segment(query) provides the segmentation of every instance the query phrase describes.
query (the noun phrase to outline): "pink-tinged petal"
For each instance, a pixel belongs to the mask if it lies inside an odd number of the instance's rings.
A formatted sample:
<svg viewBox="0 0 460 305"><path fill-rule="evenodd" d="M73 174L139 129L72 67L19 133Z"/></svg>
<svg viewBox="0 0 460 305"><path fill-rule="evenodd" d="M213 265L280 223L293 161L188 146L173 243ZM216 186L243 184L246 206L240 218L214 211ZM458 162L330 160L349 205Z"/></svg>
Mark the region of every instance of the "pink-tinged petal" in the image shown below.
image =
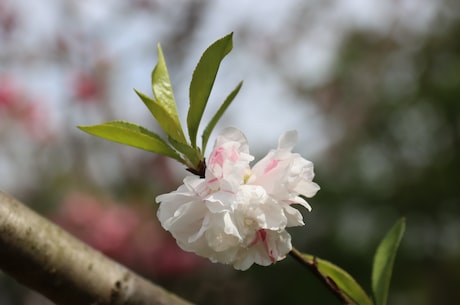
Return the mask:
<svg viewBox="0 0 460 305"><path fill-rule="evenodd" d="M290 152L293 143L295 143L296 133L287 133L281 138L278 150L272 151L254 166L252 178L247 183L260 185L264 187L269 194L282 201L286 201L299 195L310 197L314 196L319 189L318 185L312 181L314 176L313 163L303 158L298 154Z"/></svg>
<svg viewBox="0 0 460 305"><path fill-rule="evenodd" d="M208 159L205 175L205 179L207 183L207 188L213 192L222 190L223 191L236 192L237 188L243 183L245 177L250 171L249 162L253 161L253 156L250 156L247 141L242 132L235 128L226 128L218 136L213 150Z"/></svg>
<svg viewBox="0 0 460 305"><path fill-rule="evenodd" d="M255 244L259 243L261 244L271 263L275 263L276 262L276 258L272 249L270 249L267 239L267 232L265 229L261 229L257 231L256 238L254 241Z"/></svg>
<svg viewBox="0 0 460 305"><path fill-rule="evenodd" d="M287 132L280 136L278 143L278 147L276 150L272 150L262 159L253 166L252 171L257 179L261 179L265 175L275 175L273 171L277 170L277 177L272 177L270 178L276 178L281 181L282 177L278 177L285 170L286 166L285 162L291 158L293 154L292 155L291 151L296 144L298 138L297 131L292 130Z"/></svg>
<svg viewBox="0 0 460 305"><path fill-rule="evenodd" d="M278 159L271 159L273 160L269 160L269 161L265 168L264 169L264 174L266 174L270 171L277 167L279 162L281 161Z"/></svg>
<svg viewBox="0 0 460 305"><path fill-rule="evenodd" d="M281 232L266 230L264 230L257 233L253 243L250 247L245 248L241 248L233 265L235 269L242 270L247 270L251 265L255 263L263 266L267 266L285 258L286 254L292 249L290 234L283 230Z"/></svg>
<svg viewBox="0 0 460 305"><path fill-rule="evenodd" d="M213 147L219 147L229 142L234 142L238 143L239 150L242 154L243 153L249 154L249 148L248 144L247 139L245 136L239 129L231 127L226 127L228 128L223 129L220 133L216 139L215 146Z"/></svg>

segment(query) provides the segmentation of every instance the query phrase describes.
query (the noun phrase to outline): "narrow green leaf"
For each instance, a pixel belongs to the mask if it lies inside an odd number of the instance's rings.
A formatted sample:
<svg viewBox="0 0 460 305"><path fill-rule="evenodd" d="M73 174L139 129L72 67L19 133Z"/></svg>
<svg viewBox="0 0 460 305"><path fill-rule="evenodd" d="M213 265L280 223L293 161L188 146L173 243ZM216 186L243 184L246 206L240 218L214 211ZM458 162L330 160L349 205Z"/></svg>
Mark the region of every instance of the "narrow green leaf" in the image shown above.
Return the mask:
<svg viewBox="0 0 460 305"><path fill-rule="evenodd" d="M110 141L127 145L167 156L175 159L184 164L184 161L177 152L166 143L163 139L153 132L148 130L143 127L128 122L120 121L112 121L96 125L88 126L78 126L78 128L90 134Z"/></svg>
<svg viewBox="0 0 460 305"><path fill-rule="evenodd" d="M333 280L337 287L344 293L346 297L352 301L357 305L373 305L372 301L361 286L360 286L352 276L344 270L336 265L326 260L320 259L312 255L307 254L303 254L304 258L311 264L315 264L319 272L324 276L328 278Z"/></svg>
<svg viewBox="0 0 460 305"><path fill-rule="evenodd" d="M167 135L173 138L182 143L186 143L185 137L177 117L173 116L169 113L167 108L164 107L156 101L144 94L140 92L135 89L136 93L148 108L152 114L153 114L160 126Z"/></svg>
<svg viewBox="0 0 460 305"><path fill-rule="evenodd" d="M193 147L195 147L197 134L200 122L208 100L218 71L220 64L223 59L232 49L232 32L212 44L211 46L206 49L199 61L194 71L190 85L189 96L190 94L190 105L187 116L187 125L191 143Z"/></svg>
<svg viewBox="0 0 460 305"><path fill-rule="evenodd" d="M153 99L135 90L135 91L150 111L166 134L178 141L186 144L186 140L180 123L175 100L166 64L160 44L158 46L158 62L152 72L152 89L155 99Z"/></svg>
<svg viewBox="0 0 460 305"><path fill-rule="evenodd" d="M186 165L192 168L196 168L200 163L201 159L201 153L199 148L195 147L195 148L191 146L188 144L181 143L176 141L170 137L168 139L171 145L178 151L182 153L191 164Z"/></svg>
<svg viewBox="0 0 460 305"><path fill-rule="evenodd" d="M217 123L236 96L241 88L243 82L240 82L237 86L227 97L216 113L208 124L203 133L202 138L202 151L204 155L205 151L210 135L212 132Z"/></svg>
<svg viewBox="0 0 460 305"><path fill-rule="evenodd" d="M375 253L372 274L372 288L376 305L386 305L394 262L398 248L402 239L405 229L405 219L401 217L388 232L379 245Z"/></svg>

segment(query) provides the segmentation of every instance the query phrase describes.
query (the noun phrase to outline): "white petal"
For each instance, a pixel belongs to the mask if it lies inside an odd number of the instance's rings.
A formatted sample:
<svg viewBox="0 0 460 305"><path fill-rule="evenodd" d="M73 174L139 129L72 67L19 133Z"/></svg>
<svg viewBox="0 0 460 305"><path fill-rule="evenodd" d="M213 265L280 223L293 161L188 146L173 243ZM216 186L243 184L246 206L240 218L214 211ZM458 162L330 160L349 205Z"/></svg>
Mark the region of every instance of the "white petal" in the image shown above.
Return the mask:
<svg viewBox="0 0 460 305"><path fill-rule="evenodd" d="M249 148L248 144L247 139L243 133L238 129L233 127L228 127L224 129L223 129L217 137L216 139L215 146L216 147L222 146L224 143L229 142L236 142L240 144L240 151L245 153L249 153Z"/></svg>
<svg viewBox="0 0 460 305"><path fill-rule="evenodd" d="M290 130L283 134L279 139L278 149L281 150L286 150L291 151L292 148L297 144L298 138L298 134L296 130Z"/></svg>
<svg viewBox="0 0 460 305"><path fill-rule="evenodd" d="M284 209L287 220L287 226L290 227L297 226L301 226L305 224L303 220L303 216L302 215L297 209L292 207L289 205L284 205L283 208Z"/></svg>
<svg viewBox="0 0 460 305"><path fill-rule="evenodd" d="M219 213L232 210L235 203L235 195L231 193L227 192L223 192L222 191L211 194L204 199L204 203L207 207L210 213Z"/></svg>
<svg viewBox="0 0 460 305"><path fill-rule="evenodd" d="M293 197L290 201L290 204L299 204L306 208L309 212L313 209L311 207L306 200L299 196L295 196L297 197Z"/></svg>
<svg viewBox="0 0 460 305"><path fill-rule="evenodd" d="M231 248L236 246L240 243L241 239L238 231L232 220L230 215L227 213L223 213L220 215L215 215L213 220L213 224L211 228L206 232L206 238L210 247L216 252L220 252L225 251Z"/></svg>

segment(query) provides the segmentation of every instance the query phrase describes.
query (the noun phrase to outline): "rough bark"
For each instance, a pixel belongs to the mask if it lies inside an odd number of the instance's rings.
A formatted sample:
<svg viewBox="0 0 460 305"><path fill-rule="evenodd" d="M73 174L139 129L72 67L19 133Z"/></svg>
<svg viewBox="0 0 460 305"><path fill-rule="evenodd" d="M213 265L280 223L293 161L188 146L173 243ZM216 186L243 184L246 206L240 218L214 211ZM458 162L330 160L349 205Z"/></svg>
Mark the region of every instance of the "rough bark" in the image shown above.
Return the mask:
<svg viewBox="0 0 460 305"><path fill-rule="evenodd" d="M190 305L192 304L155 285L86 245L11 197L0 191L0 268L5 272L22 284L42 294L57 304L68 305L103 305L107 304L142 305L152 304L157 305Z"/></svg>

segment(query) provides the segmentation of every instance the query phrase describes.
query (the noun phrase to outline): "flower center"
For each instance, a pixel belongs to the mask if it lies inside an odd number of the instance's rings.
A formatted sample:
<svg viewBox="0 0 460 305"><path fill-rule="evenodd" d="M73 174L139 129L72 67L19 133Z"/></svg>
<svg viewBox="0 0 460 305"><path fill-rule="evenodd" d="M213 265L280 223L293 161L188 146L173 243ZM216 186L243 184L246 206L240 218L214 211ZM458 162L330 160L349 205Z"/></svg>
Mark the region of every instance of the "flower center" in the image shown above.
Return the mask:
<svg viewBox="0 0 460 305"><path fill-rule="evenodd" d="M253 219L249 217L245 217L244 220L244 225L247 227L251 227L253 226L255 222L254 219Z"/></svg>

